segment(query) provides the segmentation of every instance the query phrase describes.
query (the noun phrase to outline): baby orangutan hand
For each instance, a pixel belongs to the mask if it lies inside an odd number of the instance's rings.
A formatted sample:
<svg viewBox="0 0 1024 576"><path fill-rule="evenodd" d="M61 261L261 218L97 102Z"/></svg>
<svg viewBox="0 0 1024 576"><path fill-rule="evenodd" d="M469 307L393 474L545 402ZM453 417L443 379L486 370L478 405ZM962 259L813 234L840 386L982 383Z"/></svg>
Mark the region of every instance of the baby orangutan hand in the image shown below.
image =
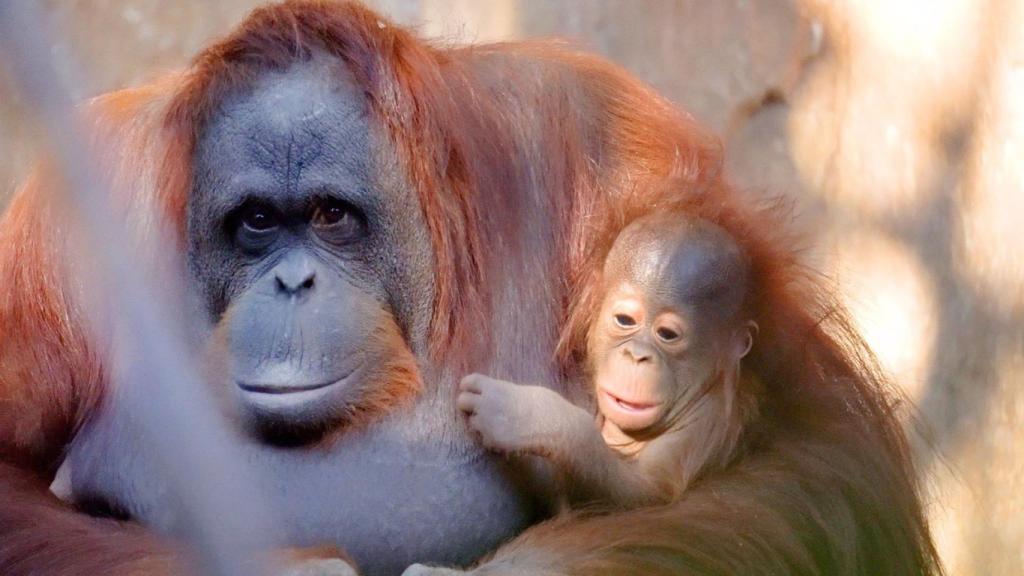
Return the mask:
<svg viewBox="0 0 1024 576"><path fill-rule="evenodd" d="M415 564L408 567L402 574L402 576L455 576L468 574L461 570L439 567L435 567L419 564Z"/></svg>
<svg viewBox="0 0 1024 576"><path fill-rule="evenodd" d="M593 418L583 409L569 402L552 390L539 386L528 386L495 379L479 374L472 374L462 379L456 403L459 410L469 415L469 426L480 435L483 445L489 449L509 453L527 453L556 459L567 450L571 449L594 428Z"/></svg>
<svg viewBox="0 0 1024 576"><path fill-rule="evenodd" d="M343 552L331 546L320 546L322 547L292 548L280 550L275 553L277 564L284 564L279 573L283 576L358 576L358 572L351 563L351 559Z"/></svg>

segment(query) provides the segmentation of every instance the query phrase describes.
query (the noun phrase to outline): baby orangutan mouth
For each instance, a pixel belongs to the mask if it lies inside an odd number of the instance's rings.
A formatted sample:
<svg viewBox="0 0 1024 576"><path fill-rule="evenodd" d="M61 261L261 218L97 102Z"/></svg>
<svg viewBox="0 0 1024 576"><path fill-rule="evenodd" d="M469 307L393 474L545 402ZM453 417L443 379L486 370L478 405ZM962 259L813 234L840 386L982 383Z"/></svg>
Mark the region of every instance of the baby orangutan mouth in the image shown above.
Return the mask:
<svg viewBox="0 0 1024 576"><path fill-rule="evenodd" d="M614 401L617 406L622 408L627 411L634 413L644 413L655 412L661 405L661 403L639 402L628 401L603 388L602 392L607 395L610 399Z"/></svg>

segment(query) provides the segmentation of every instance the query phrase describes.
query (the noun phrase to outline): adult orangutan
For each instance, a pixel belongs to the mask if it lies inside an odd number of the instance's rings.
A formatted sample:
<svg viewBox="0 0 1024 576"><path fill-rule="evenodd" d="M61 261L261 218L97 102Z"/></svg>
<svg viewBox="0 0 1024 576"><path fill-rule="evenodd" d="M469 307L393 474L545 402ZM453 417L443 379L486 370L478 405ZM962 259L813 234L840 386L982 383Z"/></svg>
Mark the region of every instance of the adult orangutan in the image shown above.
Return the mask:
<svg viewBox="0 0 1024 576"><path fill-rule="evenodd" d="M189 69L157 83L100 97L86 107L113 179L132 194L122 206L129 223L169 222L178 233L177 246L144 246L144 253L176 253L197 310L192 324L225 367L210 383L232 399L252 434L241 447L281 518L278 542L294 546L334 544L347 550L365 574L397 573L413 562L466 566L539 519L541 509L520 482L515 467L482 451L470 437L454 406L457 379L474 371L517 382L559 382L577 368L607 246L624 225L649 210L682 209L722 226L751 256L761 336L749 359L767 394L755 438L726 470L700 479L673 505L586 518L564 517L526 531L479 569L489 573L609 574L750 573L928 573L937 569L905 445L888 396L860 344L831 300L807 283L789 255L790 244L767 237L784 223L746 209L721 180L718 144L634 78L606 62L546 43L434 49L356 3L295 1L258 10L234 32L199 55ZM56 183L42 170L16 197L0 226L0 565L3 574L167 574L183 569L168 533L176 528L174 509L124 403L107 348L88 337L74 266L65 266L69 242L47 191ZM67 508L45 491L60 463L68 464L73 498L143 524L95 519Z"/></svg>

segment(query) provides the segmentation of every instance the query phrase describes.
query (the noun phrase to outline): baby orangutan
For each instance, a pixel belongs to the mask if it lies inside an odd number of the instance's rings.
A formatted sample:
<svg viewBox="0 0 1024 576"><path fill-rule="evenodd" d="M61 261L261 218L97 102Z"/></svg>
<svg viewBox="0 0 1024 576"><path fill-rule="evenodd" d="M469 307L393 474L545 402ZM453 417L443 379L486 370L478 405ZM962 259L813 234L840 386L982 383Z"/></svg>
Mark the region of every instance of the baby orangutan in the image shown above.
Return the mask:
<svg viewBox="0 0 1024 576"><path fill-rule="evenodd" d="M604 267L604 299L588 333L588 365L598 409L597 418L548 388L516 384L474 374L462 379L456 406L469 416L469 426L480 435L485 446L501 452L538 455L554 463L570 505L589 503L632 508L676 499L697 476L728 463L752 414L757 410L757 396L752 380L741 381L740 362L751 348L756 325L748 316L749 266L746 255L726 232L710 222L677 214L640 218L622 231L609 252Z"/></svg>

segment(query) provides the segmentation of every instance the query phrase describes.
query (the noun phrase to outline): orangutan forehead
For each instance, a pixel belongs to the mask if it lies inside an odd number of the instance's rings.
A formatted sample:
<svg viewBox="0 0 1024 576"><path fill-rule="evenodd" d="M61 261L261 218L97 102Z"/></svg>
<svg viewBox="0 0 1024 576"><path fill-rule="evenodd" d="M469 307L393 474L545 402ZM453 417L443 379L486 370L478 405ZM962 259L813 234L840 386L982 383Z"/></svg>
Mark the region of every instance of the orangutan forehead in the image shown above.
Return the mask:
<svg viewBox="0 0 1024 576"><path fill-rule="evenodd" d="M749 288L749 262L741 247L725 230L705 220L675 215L670 216L658 215L638 220L623 230L614 244L606 262L605 274L610 287L625 282L666 306L674 305L732 315L741 309Z"/></svg>
<svg viewBox="0 0 1024 576"><path fill-rule="evenodd" d="M226 95L220 103L216 118L203 135L206 142L237 134L244 134L250 141L249 146L265 163L297 153L301 156L318 156L332 148L331 152L346 152L348 148L358 148L352 156L365 158L364 142L351 142L352 134L367 131L351 129L367 122L367 106L362 91L339 60L325 55L314 55L310 59L297 61L285 69L266 71L251 80L251 84ZM338 135L338 142L332 142L330 136Z"/></svg>
<svg viewBox="0 0 1024 576"><path fill-rule="evenodd" d="M219 176L218 187L237 192L229 198L241 198L251 194L265 201L274 198L286 204L292 199L305 197L310 190L317 189L321 194L337 196L364 209L370 209L379 202L372 193L373 127L363 95L338 60L324 56L298 62L283 70L266 72L254 79L250 92L227 95L220 105L219 113L200 137L196 155L197 175L210 174Z"/></svg>

